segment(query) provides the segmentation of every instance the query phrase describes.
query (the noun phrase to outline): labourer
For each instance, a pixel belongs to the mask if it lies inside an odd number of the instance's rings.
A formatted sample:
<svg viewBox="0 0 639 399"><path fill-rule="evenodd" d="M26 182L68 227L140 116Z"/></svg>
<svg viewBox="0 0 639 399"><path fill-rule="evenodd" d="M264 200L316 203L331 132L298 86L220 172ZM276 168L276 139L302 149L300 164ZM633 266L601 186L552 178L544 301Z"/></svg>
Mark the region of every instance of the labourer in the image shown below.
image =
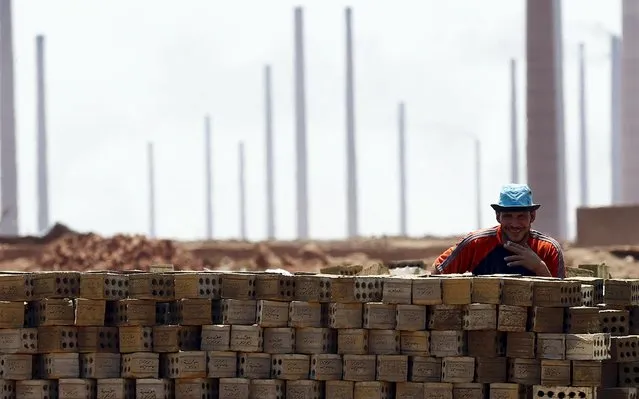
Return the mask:
<svg viewBox="0 0 639 399"><path fill-rule="evenodd" d="M463 273L470 272L475 275L506 274L517 274L529 276L565 277L565 270L563 252L559 243L549 236L531 229L540 205L533 203L531 188L523 184L509 184L502 187L498 203L490 205L496 211L497 226L473 232L469 234L454 246L442 253L433 264L435 274Z"/></svg>

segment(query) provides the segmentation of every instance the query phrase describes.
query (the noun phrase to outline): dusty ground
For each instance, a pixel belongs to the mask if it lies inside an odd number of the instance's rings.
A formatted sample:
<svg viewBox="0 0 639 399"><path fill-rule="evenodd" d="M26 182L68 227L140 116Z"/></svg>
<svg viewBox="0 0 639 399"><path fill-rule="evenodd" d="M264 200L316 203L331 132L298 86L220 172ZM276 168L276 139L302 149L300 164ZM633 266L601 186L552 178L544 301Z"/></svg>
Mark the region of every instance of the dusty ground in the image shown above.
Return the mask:
<svg viewBox="0 0 639 399"><path fill-rule="evenodd" d="M272 264L291 270L306 270L315 267L343 262L365 263L372 262L386 262L396 260L423 259L427 265L431 264L439 254L456 242L459 238L431 238L425 239L383 238L357 241L336 241L305 244L293 242L277 242L263 243L262 247L273 256ZM587 248L580 248L565 244L564 251L566 266L576 267L582 264L591 264L604 263L609 266L614 277L639 277L639 247ZM233 269L243 262L250 266L254 260L255 244L235 242L199 242L183 244L199 257L211 260L215 264Z"/></svg>
<svg viewBox="0 0 639 399"><path fill-rule="evenodd" d="M439 254L459 239L455 237L443 238L412 238L390 237L362 239L343 241L313 241L309 242L277 241L256 243L233 241L174 242L165 240L150 240L142 236L127 236L103 237L93 234L80 234L62 225L57 225L44 237L0 238L0 270L76 270L99 269L142 269L153 263L173 263L181 269L199 269L204 268L231 270L263 270L269 268L282 268L292 271L317 271L321 267L347 263L367 264L393 261L423 259L429 266ZM581 264L606 263L615 277L639 277L639 244L634 247L580 248L564 244L566 265L576 267Z"/></svg>

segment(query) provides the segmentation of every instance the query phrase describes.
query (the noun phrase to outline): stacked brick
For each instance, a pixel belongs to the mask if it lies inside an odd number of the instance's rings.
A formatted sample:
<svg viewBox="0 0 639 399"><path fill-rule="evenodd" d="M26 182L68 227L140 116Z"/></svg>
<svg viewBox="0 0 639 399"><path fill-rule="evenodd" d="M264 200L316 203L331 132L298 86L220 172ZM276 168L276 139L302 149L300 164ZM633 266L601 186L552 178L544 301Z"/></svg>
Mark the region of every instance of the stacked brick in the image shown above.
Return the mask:
<svg viewBox="0 0 639 399"><path fill-rule="evenodd" d="M639 280L566 279L450 276L442 277L337 276L310 274L288 275L265 273L180 272L172 273L48 272L0 274L0 399L122 399L145 398L265 399L269 398L410 399L636 398L639 380Z"/></svg>

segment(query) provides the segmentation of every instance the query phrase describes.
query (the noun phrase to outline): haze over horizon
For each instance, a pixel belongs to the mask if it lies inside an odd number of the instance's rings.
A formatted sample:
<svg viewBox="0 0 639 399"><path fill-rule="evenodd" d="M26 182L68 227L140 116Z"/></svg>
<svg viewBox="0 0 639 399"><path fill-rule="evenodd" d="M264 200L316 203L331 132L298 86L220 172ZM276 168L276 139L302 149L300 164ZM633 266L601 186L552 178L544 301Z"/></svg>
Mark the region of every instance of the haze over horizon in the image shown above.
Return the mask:
<svg viewBox="0 0 639 399"><path fill-rule="evenodd" d="M237 141L245 141L249 239L262 239L265 235L264 119L262 77L264 63L272 64L274 111L276 215L278 238L287 239L295 235L293 63L293 6L304 8L311 237L320 239L346 236L344 79L345 75L344 6L353 7L356 126L358 156L360 228L361 235L397 234L399 230L397 148L397 102L406 102L408 155L408 228L411 236L461 234L476 227L473 142L455 132L475 134L482 140L482 179L483 225L495 223L490 203L497 199L499 187L509 181L509 59L518 60L520 160L525 161L525 1L504 0L397 1L390 5L354 0L347 4L340 1L243 1L219 5L202 0L171 2L166 0L96 1L65 0L12 2L16 85L16 121L21 234L36 233L36 194L35 35L45 34L45 50L51 218L80 231L142 233L148 232L146 141L155 142L157 236L196 240L205 236L204 169L204 115L212 115L215 237L238 238ZM621 9L620 0L564 0L562 10L564 38L564 91L570 230L574 235L574 212L578 199L578 42L586 43L591 206L610 204L610 33L620 33Z"/></svg>

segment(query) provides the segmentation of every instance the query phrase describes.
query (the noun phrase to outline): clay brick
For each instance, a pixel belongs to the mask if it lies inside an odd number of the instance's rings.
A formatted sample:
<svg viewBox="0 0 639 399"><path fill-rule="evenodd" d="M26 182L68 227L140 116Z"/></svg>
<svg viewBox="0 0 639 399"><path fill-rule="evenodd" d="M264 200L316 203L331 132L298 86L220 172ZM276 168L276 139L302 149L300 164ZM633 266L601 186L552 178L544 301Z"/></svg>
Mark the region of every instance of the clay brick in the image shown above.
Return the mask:
<svg viewBox="0 0 639 399"><path fill-rule="evenodd" d="M537 357L541 359L560 360L565 359L565 352L566 340L564 334L543 334L537 334ZM558 386L562 384L554 384Z"/></svg>
<svg viewBox="0 0 639 399"><path fill-rule="evenodd" d="M403 382L407 381L408 375L408 356L402 355L377 355L377 364L376 379L380 381L391 382Z"/></svg>
<svg viewBox="0 0 639 399"><path fill-rule="evenodd" d="M431 344L430 351L432 355L437 357L460 356L464 355L467 350L466 332L462 331L431 331Z"/></svg>
<svg viewBox="0 0 639 399"><path fill-rule="evenodd" d="M498 308L497 330L505 332L522 332L526 331L528 316L528 308L519 306L499 305Z"/></svg>
<svg viewBox="0 0 639 399"><path fill-rule="evenodd" d="M587 399L595 399L595 390L591 387L579 387L557 386L533 386L533 393L535 397L542 398L565 397L575 397Z"/></svg>
<svg viewBox="0 0 639 399"><path fill-rule="evenodd" d="M502 305L521 306L533 306L533 280L524 278L503 278L502 293Z"/></svg>
<svg viewBox="0 0 639 399"><path fill-rule="evenodd" d="M463 325L463 308L458 305L435 305L428 307L429 312L428 315L428 329L433 330L447 331L454 330L461 330Z"/></svg>
<svg viewBox="0 0 639 399"><path fill-rule="evenodd" d="M485 397L485 388L484 384L474 383L457 383L453 385L453 397L456 398L482 399Z"/></svg>
<svg viewBox="0 0 639 399"><path fill-rule="evenodd" d="M392 304L387 304L381 303L371 302L364 304L363 321L363 328L370 329L394 329L396 326L396 320L397 316L396 311L396 305Z"/></svg>
<svg viewBox="0 0 639 399"><path fill-rule="evenodd" d="M412 294L413 278L402 278L390 277L388 278L384 278L383 283L383 289L382 302L390 304L412 304Z"/></svg>
<svg viewBox="0 0 639 399"><path fill-rule="evenodd" d="M369 330L368 339L368 348L370 354L383 355L391 355L400 353L400 331L396 330Z"/></svg>
<svg viewBox="0 0 639 399"><path fill-rule="evenodd" d="M571 381L571 362L568 360L551 360L541 359L541 385L554 386L558 385L569 386Z"/></svg>
<svg viewBox="0 0 639 399"><path fill-rule="evenodd" d="M424 383L424 399L453 399L453 383Z"/></svg>
<svg viewBox="0 0 639 399"><path fill-rule="evenodd" d="M599 361L572 361L572 375L571 379L572 385L579 386L602 386L604 369L603 368L603 362Z"/></svg>
<svg viewBox="0 0 639 399"><path fill-rule="evenodd" d="M566 327L565 329L566 333L577 334L581 334L598 333L603 332L602 327L601 318L599 314L599 309L595 307L573 307L566 309Z"/></svg>
<svg viewBox="0 0 639 399"><path fill-rule="evenodd" d="M282 301L290 301L294 299L295 295L295 283L296 281L294 277L278 273L257 273L255 281L255 297L259 300Z"/></svg>
<svg viewBox="0 0 639 399"><path fill-rule="evenodd" d="M464 305L462 313L463 327L464 330L495 330L497 323L497 316L496 305L486 304L472 304L468 305Z"/></svg>
<svg viewBox="0 0 639 399"><path fill-rule="evenodd" d="M219 378L219 399L233 399L238 397L242 398L246 398L249 396L250 384L250 380L243 378Z"/></svg>
<svg viewBox="0 0 639 399"><path fill-rule="evenodd" d="M265 328L263 331L263 352L274 354L279 353L294 353L296 345L296 336L294 328L286 327L279 328Z"/></svg>
<svg viewBox="0 0 639 399"><path fill-rule="evenodd" d="M427 278L417 278L413 281L412 292L412 303L422 305L433 305L442 304L442 286L441 284L442 278L434 277Z"/></svg>
<svg viewBox="0 0 639 399"><path fill-rule="evenodd" d="M355 382L354 387L354 399L391 399L393 394L393 387L391 383L378 381L363 381L359 382Z"/></svg>
<svg viewBox="0 0 639 399"><path fill-rule="evenodd" d="M507 381L507 376L508 370L507 359L504 357L494 357L490 358L480 357L476 358L475 367L475 382L482 383L493 383Z"/></svg>
<svg viewBox="0 0 639 399"><path fill-rule="evenodd" d="M247 273L224 273L222 276L221 298L226 299L245 300L243 301L255 300L256 276L255 274Z"/></svg>
<svg viewBox="0 0 639 399"><path fill-rule="evenodd" d="M330 303L328 312L329 324L329 328L339 329L362 328L363 318L363 303Z"/></svg>
<svg viewBox="0 0 639 399"><path fill-rule="evenodd" d="M408 377L409 381L420 382L440 382L441 380L442 359L440 358L419 356L410 356L409 359Z"/></svg>
<svg viewBox="0 0 639 399"><path fill-rule="evenodd" d="M507 357L512 358L528 358L530 359L535 358L536 341L536 337L535 333L529 332L513 332L511 333L507 333L507 347L506 349Z"/></svg>
<svg viewBox="0 0 639 399"><path fill-rule="evenodd" d="M181 272L174 274L174 292L175 298L184 299L213 299L217 300L221 298L222 273L216 272Z"/></svg>
<svg viewBox="0 0 639 399"><path fill-rule="evenodd" d="M236 352L224 351L208 351L206 354L206 370L208 370L207 378L233 378L237 376L238 364L238 357ZM201 379L205 377L197 377Z"/></svg>
<svg viewBox="0 0 639 399"><path fill-rule="evenodd" d="M427 323L427 310L425 305L412 305L400 304L396 306L396 329L404 331L416 331L425 330Z"/></svg>
<svg viewBox="0 0 639 399"><path fill-rule="evenodd" d="M361 329L338 329L337 353L342 354L363 355L368 353L369 345L369 330Z"/></svg>
<svg viewBox="0 0 639 399"><path fill-rule="evenodd" d="M540 384L539 383L541 376L541 361L538 359L532 359L512 358L507 360L509 369L508 374L508 378L509 382L528 385Z"/></svg>
<svg viewBox="0 0 639 399"><path fill-rule="evenodd" d="M314 380L326 381L329 380L339 380L342 378L343 370L343 364L342 357L337 354L315 354L311 355L310 378Z"/></svg>
<svg viewBox="0 0 639 399"><path fill-rule="evenodd" d="M442 283L442 303L448 305L465 305L471 303L471 292L473 279L470 277L446 277L448 276L442 278L441 285Z"/></svg>
<svg viewBox="0 0 639 399"><path fill-rule="evenodd" d="M350 381L340 380L325 381L325 393L327 398L342 399L353 399L354 391L354 382Z"/></svg>
<svg viewBox="0 0 639 399"><path fill-rule="evenodd" d="M610 358L610 338L609 334L599 333L601 334L566 334L566 359L571 360L605 360Z"/></svg>
<svg viewBox="0 0 639 399"><path fill-rule="evenodd" d="M467 337L468 343L468 355L475 357L496 357L505 356L506 352L506 333L495 331L468 331Z"/></svg>
<svg viewBox="0 0 639 399"><path fill-rule="evenodd" d="M249 399L262 399L267 398L280 399L284 399L285 392L285 383L283 380L263 379L254 379L250 380L249 393Z"/></svg>
<svg viewBox="0 0 639 399"><path fill-rule="evenodd" d="M533 302L534 306L543 307L562 307L581 306L582 302L581 287L581 283L577 281L561 280L546 278L538 278L534 280L533 289Z"/></svg>
<svg viewBox="0 0 639 399"><path fill-rule="evenodd" d="M262 327L287 327L289 320L289 302L282 302L266 300L257 300L256 323Z"/></svg>
<svg viewBox="0 0 639 399"><path fill-rule="evenodd" d="M376 369L376 355L343 355L343 379L347 381L370 381L375 379Z"/></svg>
<svg viewBox="0 0 639 399"><path fill-rule="evenodd" d="M295 343L296 353L307 354L333 353L336 351L338 342L337 338L337 334L335 330L328 328L323 328L310 327L306 328L299 328L295 329Z"/></svg>
<svg viewBox="0 0 639 399"><path fill-rule="evenodd" d="M465 383L474 381L475 371L475 357L460 357L444 357L442 360L442 375L441 382L460 383Z"/></svg>
<svg viewBox="0 0 639 399"><path fill-rule="evenodd" d="M625 310L609 309L604 310L599 310L599 314L601 323L601 332L606 333L610 333L611 336L624 336L629 334L629 311Z"/></svg>
<svg viewBox="0 0 639 399"><path fill-rule="evenodd" d="M501 301L503 281L500 277L483 276L481 277L474 277L472 284L472 290L471 297L472 303L492 304L499 305Z"/></svg>
<svg viewBox="0 0 639 399"><path fill-rule="evenodd" d="M564 308L536 307L532 307L529 311L529 330L538 333L560 333L564 332Z"/></svg>
<svg viewBox="0 0 639 399"><path fill-rule="evenodd" d="M82 273L80 276L80 294L82 298L100 300L116 300L125 299L129 296L128 275L115 273L99 272L101 273Z"/></svg>
<svg viewBox="0 0 639 399"><path fill-rule="evenodd" d="M294 380L286 382L286 398L297 398L320 399L324 398L324 391L323 386L320 381L306 380Z"/></svg>
<svg viewBox="0 0 639 399"><path fill-rule="evenodd" d="M224 351L229 350L230 344L231 325L209 325L207 326L202 326L201 335L201 350L210 351Z"/></svg>
<svg viewBox="0 0 639 399"><path fill-rule="evenodd" d="M419 356L430 356L430 331L400 331L400 353L404 355Z"/></svg>

